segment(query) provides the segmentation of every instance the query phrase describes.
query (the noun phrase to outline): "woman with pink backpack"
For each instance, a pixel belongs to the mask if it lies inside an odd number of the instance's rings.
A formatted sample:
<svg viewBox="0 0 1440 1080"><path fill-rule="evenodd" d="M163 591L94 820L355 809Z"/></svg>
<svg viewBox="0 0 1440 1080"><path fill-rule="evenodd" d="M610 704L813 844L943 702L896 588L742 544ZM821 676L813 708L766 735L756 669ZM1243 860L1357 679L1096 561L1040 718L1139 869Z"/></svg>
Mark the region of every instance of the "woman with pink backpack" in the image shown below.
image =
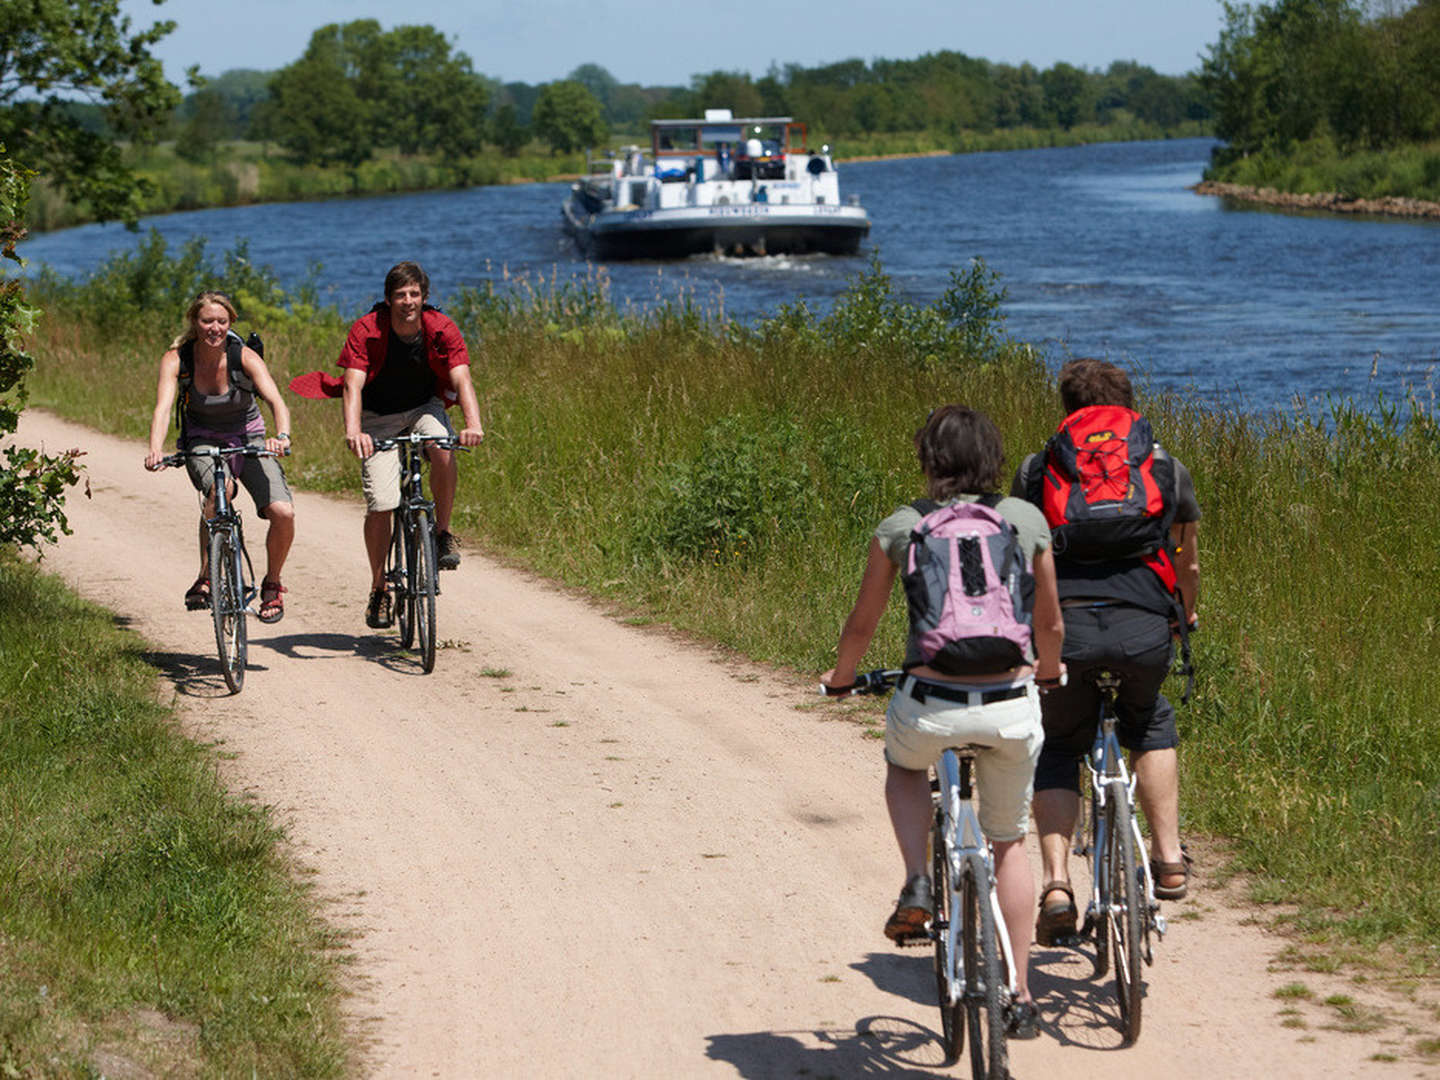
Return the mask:
<svg viewBox="0 0 1440 1080"><path fill-rule="evenodd" d="M914 439L929 498L900 508L876 526L856 602L839 637L836 665L821 678L833 690L851 685L890 598L896 575L902 576L911 618L904 669L888 708L885 742L887 806L905 868L905 884L884 933L899 944L924 935L935 908L926 852L932 809L928 771L947 746L980 745L975 764L982 829L993 850L998 896L1016 963L1017 1006L1010 1037L1035 1038L1039 1018L1026 979L1035 886L1023 844L1028 829L1034 770L1043 740L1038 691L1060 684L1063 622L1057 594L1050 530L1041 512L1023 500L997 495L1005 454L999 430L985 414L955 403L934 410Z"/></svg>

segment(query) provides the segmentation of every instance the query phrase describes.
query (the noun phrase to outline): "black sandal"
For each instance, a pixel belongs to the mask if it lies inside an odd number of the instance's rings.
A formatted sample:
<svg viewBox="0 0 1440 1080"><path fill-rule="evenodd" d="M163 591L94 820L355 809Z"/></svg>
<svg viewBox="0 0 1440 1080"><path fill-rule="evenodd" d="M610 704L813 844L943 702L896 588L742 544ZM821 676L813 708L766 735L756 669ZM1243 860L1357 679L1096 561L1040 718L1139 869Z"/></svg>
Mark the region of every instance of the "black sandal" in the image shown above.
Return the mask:
<svg viewBox="0 0 1440 1080"><path fill-rule="evenodd" d="M209 609L211 603L210 590L210 582L207 576L200 575L185 594L184 601L186 610L193 611Z"/></svg>

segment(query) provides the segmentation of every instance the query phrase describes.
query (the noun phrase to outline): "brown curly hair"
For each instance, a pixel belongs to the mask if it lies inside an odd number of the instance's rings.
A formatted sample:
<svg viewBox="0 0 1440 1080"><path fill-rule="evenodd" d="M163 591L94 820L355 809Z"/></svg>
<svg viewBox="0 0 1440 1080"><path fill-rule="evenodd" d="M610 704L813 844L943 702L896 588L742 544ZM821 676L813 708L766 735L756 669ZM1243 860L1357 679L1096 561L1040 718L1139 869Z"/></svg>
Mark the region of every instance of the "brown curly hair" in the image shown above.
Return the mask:
<svg viewBox="0 0 1440 1080"><path fill-rule="evenodd" d="M998 491L1004 460L1003 438L996 425L986 414L960 404L949 404L933 410L922 427L915 433L914 442L920 465L928 480L930 497L943 500L963 494L986 494Z"/></svg>

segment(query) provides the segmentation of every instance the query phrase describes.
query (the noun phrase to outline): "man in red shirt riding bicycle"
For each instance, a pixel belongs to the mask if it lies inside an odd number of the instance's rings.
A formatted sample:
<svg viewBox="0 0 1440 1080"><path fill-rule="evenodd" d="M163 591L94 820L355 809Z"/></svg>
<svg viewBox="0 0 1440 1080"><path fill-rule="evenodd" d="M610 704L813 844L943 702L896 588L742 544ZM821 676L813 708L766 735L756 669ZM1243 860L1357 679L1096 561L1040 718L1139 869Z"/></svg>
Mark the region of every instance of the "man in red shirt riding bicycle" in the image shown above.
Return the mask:
<svg viewBox="0 0 1440 1080"><path fill-rule="evenodd" d="M363 533L373 579L365 619L372 628L385 628L393 623L393 604L384 577L384 564L391 537L392 512L400 505L399 450L375 452L373 441L413 433L456 437L462 446L477 446L484 436L465 343L456 323L427 303L430 279L415 262L400 262L389 271L385 280L385 299L352 325L338 362L344 370L342 394L346 444L362 463L362 485L368 506ZM453 451L431 447L426 452L431 464L431 490L435 505L439 570L458 568L460 555L449 525L459 476ZM457 437L445 410L457 402L463 411L464 425Z"/></svg>

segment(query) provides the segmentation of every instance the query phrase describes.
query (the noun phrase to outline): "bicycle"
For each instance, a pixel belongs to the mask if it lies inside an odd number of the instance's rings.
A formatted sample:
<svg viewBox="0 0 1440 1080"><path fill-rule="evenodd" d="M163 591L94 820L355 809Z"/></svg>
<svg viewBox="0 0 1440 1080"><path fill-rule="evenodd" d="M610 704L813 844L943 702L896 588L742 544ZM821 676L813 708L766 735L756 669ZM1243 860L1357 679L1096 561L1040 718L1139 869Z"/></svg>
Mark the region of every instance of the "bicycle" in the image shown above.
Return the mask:
<svg viewBox="0 0 1440 1080"><path fill-rule="evenodd" d="M981 831L974 801L972 767L979 745L958 745L943 750L930 779L934 812L930 841L934 910L926 935L934 946L934 964L946 1063L957 1061L964 1048L966 1027L970 1033L970 1061L973 1080L1006 1080L1008 1076L1008 1032L1014 1003L1018 1000L1015 960L998 898L991 850ZM830 698L891 690L904 671L881 669L859 675L852 687L820 689Z"/></svg>
<svg viewBox="0 0 1440 1080"><path fill-rule="evenodd" d="M434 670L436 645L436 598L439 594L433 501L425 497L421 476L422 448L428 445L446 449L470 450L453 437L412 433L374 441L375 452L398 449L401 457L402 499L394 514L384 576L395 597L395 608L402 648L418 647L423 671L428 674Z"/></svg>
<svg viewBox="0 0 1440 1080"><path fill-rule="evenodd" d="M1132 1045L1140 1035L1144 992L1140 964L1153 965L1152 933L1162 941L1167 927L1154 891L1154 882L1134 803L1135 778L1131 775L1117 737L1115 703L1121 681L1114 672L1099 669L1087 676L1101 693L1100 725L1085 764L1081 807L1088 820L1077 825L1074 854L1091 860L1091 896L1079 937L1092 937L1095 945L1094 978L1104 978L1113 960L1124 1045Z"/></svg>
<svg viewBox="0 0 1440 1080"><path fill-rule="evenodd" d="M229 493L228 459L238 456L248 458L274 457L279 456L258 446L206 447L196 450L181 450L162 458L159 466L183 466L189 458L208 458L214 466L214 511L205 523L208 537L210 604L217 648L224 680L232 694L239 694L244 684L247 654L247 631L246 616L257 591L254 586L253 569L244 540L241 516Z"/></svg>

